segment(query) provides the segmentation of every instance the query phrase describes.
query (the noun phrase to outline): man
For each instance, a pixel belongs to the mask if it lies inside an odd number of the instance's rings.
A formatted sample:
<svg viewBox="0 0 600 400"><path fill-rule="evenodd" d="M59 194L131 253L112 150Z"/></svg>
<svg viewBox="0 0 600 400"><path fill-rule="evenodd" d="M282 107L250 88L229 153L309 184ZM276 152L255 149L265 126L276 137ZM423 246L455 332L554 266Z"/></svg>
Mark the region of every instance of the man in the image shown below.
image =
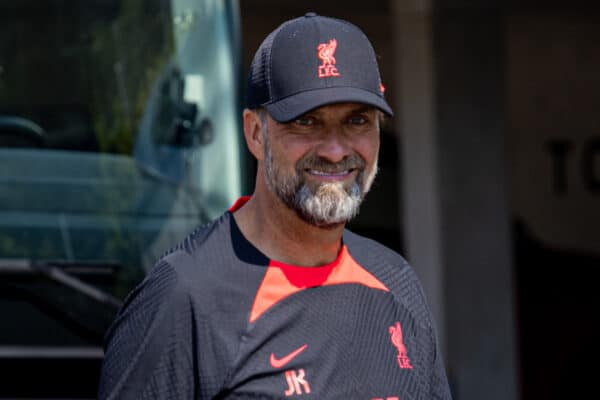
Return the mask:
<svg viewBox="0 0 600 400"><path fill-rule="evenodd" d="M393 114L384 97L374 52L364 33L347 22L310 13L281 25L261 44L251 65L247 95L248 107L243 114L245 142L259 164L253 196L241 199L218 220L194 232L176 249L160 260L146 280L131 294L109 333L99 397L103 399L275 399L291 397L325 399L450 399L449 390L430 315L420 286L411 268L393 251L344 229L345 223L358 213L359 205L371 186L377 170L380 113Z"/></svg>

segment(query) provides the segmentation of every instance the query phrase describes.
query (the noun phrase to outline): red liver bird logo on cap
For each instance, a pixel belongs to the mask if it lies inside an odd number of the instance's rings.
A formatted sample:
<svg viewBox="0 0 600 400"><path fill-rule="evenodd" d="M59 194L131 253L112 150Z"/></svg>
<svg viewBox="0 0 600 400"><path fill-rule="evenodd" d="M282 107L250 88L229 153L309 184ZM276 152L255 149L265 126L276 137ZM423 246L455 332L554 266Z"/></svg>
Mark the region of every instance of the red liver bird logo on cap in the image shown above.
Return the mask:
<svg viewBox="0 0 600 400"><path fill-rule="evenodd" d="M317 54L322 63L318 68L318 78L335 77L340 76L340 75L335 65L336 64L336 60L334 56L337 46L337 39L332 39L327 43L322 43L318 45L317 50Z"/></svg>
<svg viewBox="0 0 600 400"><path fill-rule="evenodd" d="M397 359L399 365L401 369L411 369L413 368L410 362L410 360L407 354L407 349L403 341L403 335L400 323L396 322L394 326L389 327L390 338L393 345L397 348L398 352Z"/></svg>

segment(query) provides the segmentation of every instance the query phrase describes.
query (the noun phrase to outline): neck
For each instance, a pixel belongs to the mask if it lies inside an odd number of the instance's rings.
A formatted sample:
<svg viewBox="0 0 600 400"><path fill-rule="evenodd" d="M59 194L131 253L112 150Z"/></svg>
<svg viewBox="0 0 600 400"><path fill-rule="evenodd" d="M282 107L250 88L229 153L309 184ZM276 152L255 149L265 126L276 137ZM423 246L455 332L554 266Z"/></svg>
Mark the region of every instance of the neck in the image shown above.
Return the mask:
<svg viewBox="0 0 600 400"><path fill-rule="evenodd" d="M240 209L234 212L234 217L241 231L248 240L269 258L288 264L309 267L327 264L335 260L340 250L344 224L324 228L315 226L306 222L284 204L273 194L257 190L249 201Z"/></svg>

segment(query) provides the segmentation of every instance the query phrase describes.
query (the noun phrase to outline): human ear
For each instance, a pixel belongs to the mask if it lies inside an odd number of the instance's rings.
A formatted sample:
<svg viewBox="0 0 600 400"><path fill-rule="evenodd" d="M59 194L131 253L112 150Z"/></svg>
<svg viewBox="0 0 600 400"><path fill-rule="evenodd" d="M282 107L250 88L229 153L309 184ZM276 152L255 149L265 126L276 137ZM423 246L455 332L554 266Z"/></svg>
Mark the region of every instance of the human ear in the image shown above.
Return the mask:
<svg viewBox="0 0 600 400"><path fill-rule="evenodd" d="M245 109L243 112L243 124L245 140L249 151L257 160L262 160L264 157L264 150L262 130L262 122L259 114L255 110Z"/></svg>

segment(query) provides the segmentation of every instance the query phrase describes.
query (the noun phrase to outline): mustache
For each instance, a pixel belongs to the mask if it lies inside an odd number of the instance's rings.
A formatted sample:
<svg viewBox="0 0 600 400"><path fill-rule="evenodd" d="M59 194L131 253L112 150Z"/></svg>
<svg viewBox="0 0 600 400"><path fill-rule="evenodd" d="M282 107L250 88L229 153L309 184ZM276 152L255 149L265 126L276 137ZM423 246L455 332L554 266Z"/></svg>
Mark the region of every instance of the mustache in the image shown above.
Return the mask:
<svg viewBox="0 0 600 400"><path fill-rule="evenodd" d="M321 171L328 173L338 173L352 169L356 169L362 171L366 168L366 164L365 160L356 154L352 154L343 158L340 162L334 163L322 157L315 155L310 155L300 160L297 164L296 168L298 172L310 169Z"/></svg>

